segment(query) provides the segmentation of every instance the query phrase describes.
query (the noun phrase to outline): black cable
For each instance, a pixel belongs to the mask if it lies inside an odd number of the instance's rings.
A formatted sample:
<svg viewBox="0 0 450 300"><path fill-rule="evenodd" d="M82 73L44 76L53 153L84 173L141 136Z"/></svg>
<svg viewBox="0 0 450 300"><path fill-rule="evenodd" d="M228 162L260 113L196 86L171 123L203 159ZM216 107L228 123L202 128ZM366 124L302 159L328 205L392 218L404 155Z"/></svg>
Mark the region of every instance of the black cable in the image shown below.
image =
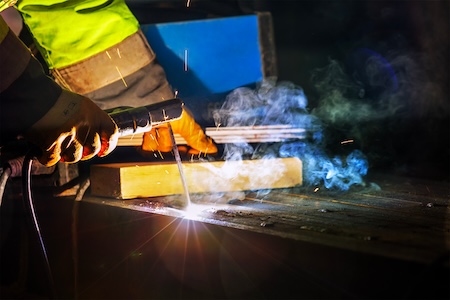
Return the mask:
<svg viewBox="0 0 450 300"><path fill-rule="evenodd" d="M52 297L54 300L56 297L55 286L49 261L46 248L44 243L35 211L34 206L32 195L31 186L31 173L32 163L34 158L34 154L30 152L25 157L22 170L22 179L23 199L25 207L30 213L35 231L37 235L46 265L47 274Z"/></svg>
<svg viewBox="0 0 450 300"><path fill-rule="evenodd" d="M11 168L7 167L5 168L4 168L2 173L0 177L0 206L1 208L4 193L6 186L6 184L11 175Z"/></svg>

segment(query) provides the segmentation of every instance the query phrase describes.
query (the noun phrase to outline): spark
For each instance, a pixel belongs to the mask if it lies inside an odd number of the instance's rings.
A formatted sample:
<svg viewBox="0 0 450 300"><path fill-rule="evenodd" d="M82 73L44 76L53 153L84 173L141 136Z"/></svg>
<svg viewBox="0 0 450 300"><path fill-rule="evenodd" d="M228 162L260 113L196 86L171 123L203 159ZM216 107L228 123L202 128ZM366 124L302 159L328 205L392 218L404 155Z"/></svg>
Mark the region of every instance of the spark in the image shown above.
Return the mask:
<svg viewBox="0 0 450 300"><path fill-rule="evenodd" d="M352 143L355 141L352 139L348 139L350 140L341 141L341 145L344 144Z"/></svg>
<svg viewBox="0 0 450 300"><path fill-rule="evenodd" d="M129 87L128 86L123 76L118 67L119 66L115 66L116 69L119 74L120 77L125 86L125 87ZM108 51L104 51L106 52L106 54L111 61L112 59L112 58ZM121 58L120 51L117 47L117 53L119 57L120 58Z"/></svg>
<svg viewBox="0 0 450 300"><path fill-rule="evenodd" d="M150 134L150 136L155 142L157 146L159 146L159 142L158 141L153 135L154 134ZM164 158L160 150L158 149L155 150L158 152L158 153L161 159L165 159ZM157 130L155 131L157 135L159 134ZM157 157L156 153L154 153L154 156ZM152 151L154 152L153 148Z"/></svg>
<svg viewBox="0 0 450 300"><path fill-rule="evenodd" d="M160 150L159 149L157 150L159 155L161 159L165 159L164 158Z"/></svg>
<svg viewBox="0 0 450 300"><path fill-rule="evenodd" d="M314 193L317 193L315 192L319 191L319 187L317 187L314 189Z"/></svg>
<svg viewBox="0 0 450 300"><path fill-rule="evenodd" d="M189 9L191 1L192 0L187 0L186 4L186 8L187 6Z"/></svg>
<svg viewBox="0 0 450 300"><path fill-rule="evenodd" d="M124 83L125 87L129 87L128 86L122 74L117 66L116 65L116 70L117 70L123 83Z"/></svg>
<svg viewBox="0 0 450 300"><path fill-rule="evenodd" d="M184 71L187 72L188 70L188 51L186 48L184 51Z"/></svg>
<svg viewBox="0 0 450 300"><path fill-rule="evenodd" d="M165 109L162 109L163 114L164 118L164 120L168 120L169 118L166 113Z"/></svg>

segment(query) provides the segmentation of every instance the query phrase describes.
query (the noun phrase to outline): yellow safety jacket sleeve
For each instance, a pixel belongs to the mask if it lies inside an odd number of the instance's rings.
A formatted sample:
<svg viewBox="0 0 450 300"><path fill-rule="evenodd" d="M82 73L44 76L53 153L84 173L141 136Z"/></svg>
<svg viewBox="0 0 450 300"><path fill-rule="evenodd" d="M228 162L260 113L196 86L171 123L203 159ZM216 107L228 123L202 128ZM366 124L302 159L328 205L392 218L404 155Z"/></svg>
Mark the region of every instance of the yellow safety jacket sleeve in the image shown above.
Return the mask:
<svg viewBox="0 0 450 300"><path fill-rule="evenodd" d="M63 67L71 65L98 53L120 42L138 30L139 26L138 22L123 0L88 0L84 1L76 0L19 0L16 4L17 9L21 12L25 23L30 30L38 47L50 69Z"/></svg>

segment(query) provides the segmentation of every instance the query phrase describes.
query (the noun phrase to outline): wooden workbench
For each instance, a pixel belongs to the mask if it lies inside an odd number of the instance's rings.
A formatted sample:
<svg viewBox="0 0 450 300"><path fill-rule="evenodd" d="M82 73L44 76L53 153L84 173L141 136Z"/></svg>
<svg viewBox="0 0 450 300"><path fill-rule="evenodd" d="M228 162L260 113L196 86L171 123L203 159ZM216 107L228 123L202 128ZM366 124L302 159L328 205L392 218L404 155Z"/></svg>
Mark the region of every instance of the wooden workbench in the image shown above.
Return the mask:
<svg viewBox="0 0 450 300"><path fill-rule="evenodd" d="M54 197L48 189L40 189L38 181L34 180L36 209L54 278L58 297L86 299L222 299L226 298L283 299L448 299L450 278L449 257L450 244L449 191L448 181L429 181L383 174L369 174L364 187L354 187L348 192L327 191L322 187L301 187L273 190L268 193L257 192L190 195L198 211L192 215L176 208L182 196L122 200L92 196L88 190L81 202L72 197ZM28 292L44 296L47 291L41 256L26 256L31 265L25 273L28 279ZM2 248L2 272L12 278L18 264L15 256L25 255L23 250L15 249L12 240L20 238L20 227L11 226L7 246ZM5 212L8 206L20 204L20 199L5 199L1 221L6 222ZM30 252L39 253L38 243L29 238ZM10 216L12 220L18 221L17 213Z"/></svg>
<svg viewBox="0 0 450 300"><path fill-rule="evenodd" d="M334 247L398 259L423 263L431 263L450 250L450 227L449 186L447 182L438 182L376 174L372 181L368 181L364 187L355 187L347 192L327 190L319 187L299 187L288 189L273 189L269 194L254 192L207 194L191 194L192 203L197 204L195 214L188 214L188 218L206 223L241 229ZM175 209L183 200L184 196L178 196L129 200L124 201L98 197L86 196L83 201L93 203L184 218L186 213L182 210Z"/></svg>

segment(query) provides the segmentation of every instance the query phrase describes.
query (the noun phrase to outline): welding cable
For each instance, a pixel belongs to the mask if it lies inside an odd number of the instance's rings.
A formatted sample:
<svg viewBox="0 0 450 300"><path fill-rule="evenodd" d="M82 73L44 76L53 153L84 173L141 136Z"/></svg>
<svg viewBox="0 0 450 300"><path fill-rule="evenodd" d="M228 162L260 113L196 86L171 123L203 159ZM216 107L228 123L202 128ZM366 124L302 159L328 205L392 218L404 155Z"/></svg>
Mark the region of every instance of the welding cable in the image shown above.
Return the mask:
<svg viewBox="0 0 450 300"><path fill-rule="evenodd" d="M23 156L17 158L9 160L7 162L3 167L1 172L0 179L0 208L2 204L3 197L8 180L12 177L17 177L21 176L23 167L24 160ZM33 160L32 169L32 174L37 175L52 174L56 168L56 166L48 167L44 166L35 160Z"/></svg>
<svg viewBox="0 0 450 300"><path fill-rule="evenodd" d="M3 171L0 177L0 208L2 204L2 201L6 185L7 182L11 175L11 171L12 172L10 167L7 167L3 168Z"/></svg>
<svg viewBox="0 0 450 300"><path fill-rule="evenodd" d="M24 204L26 208L30 213L35 231L39 240L40 246L44 260L45 260L46 268L50 289L52 295L52 299L56 298L55 286L49 261L46 248L44 243L39 225L34 207L31 188L31 171L34 158L35 160L35 156L31 151L25 156L22 171L22 188L23 198Z"/></svg>
<svg viewBox="0 0 450 300"><path fill-rule="evenodd" d="M75 197L75 201L81 201L85 193L90 186L90 181L89 177L88 177L81 180L80 185L80 186Z"/></svg>

